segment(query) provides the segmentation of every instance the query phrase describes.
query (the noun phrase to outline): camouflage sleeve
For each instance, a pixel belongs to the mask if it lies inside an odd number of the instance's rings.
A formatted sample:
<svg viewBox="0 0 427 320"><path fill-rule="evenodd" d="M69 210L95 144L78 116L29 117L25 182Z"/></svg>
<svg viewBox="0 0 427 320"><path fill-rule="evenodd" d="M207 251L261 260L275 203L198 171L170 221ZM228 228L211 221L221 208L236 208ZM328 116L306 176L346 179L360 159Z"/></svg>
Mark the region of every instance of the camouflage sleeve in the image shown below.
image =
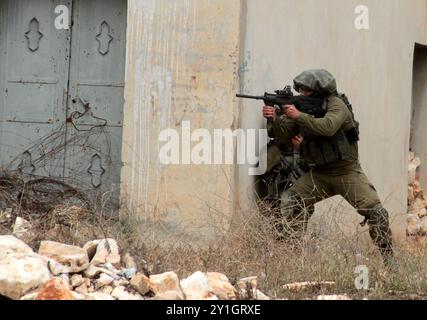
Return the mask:
<svg viewBox="0 0 427 320"><path fill-rule="evenodd" d="M297 121L297 124L310 130L313 134L323 136L332 137L342 126L346 120L348 115L348 108L339 101L335 100L328 104L328 111L323 118L315 118L307 113L302 113L300 117Z"/></svg>
<svg viewBox="0 0 427 320"><path fill-rule="evenodd" d="M284 119L280 118L275 121L268 120L267 125L268 135L281 143L289 143L298 133L299 128L297 124L294 120L288 119Z"/></svg>

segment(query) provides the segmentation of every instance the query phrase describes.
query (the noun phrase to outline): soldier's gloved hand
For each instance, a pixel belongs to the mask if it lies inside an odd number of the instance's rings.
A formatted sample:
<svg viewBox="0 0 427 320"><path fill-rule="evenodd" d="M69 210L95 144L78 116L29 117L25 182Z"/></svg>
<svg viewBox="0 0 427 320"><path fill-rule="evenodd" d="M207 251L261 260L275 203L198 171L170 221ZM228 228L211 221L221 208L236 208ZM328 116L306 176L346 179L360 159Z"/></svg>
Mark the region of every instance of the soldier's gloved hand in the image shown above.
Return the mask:
<svg viewBox="0 0 427 320"><path fill-rule="evenodd" d="M274 122L276 119L276 112L274 107L268 106L264 106L263 109L263 116L267 119L272 119Z"/></svg>
<svg viewBox="0 0 427 320"><path fill-rule="evenodd" d="M284 113L287 118L291 119L296 120L300 117L301 113L295 106L296 105L285 105L284 109Z"/></svg>

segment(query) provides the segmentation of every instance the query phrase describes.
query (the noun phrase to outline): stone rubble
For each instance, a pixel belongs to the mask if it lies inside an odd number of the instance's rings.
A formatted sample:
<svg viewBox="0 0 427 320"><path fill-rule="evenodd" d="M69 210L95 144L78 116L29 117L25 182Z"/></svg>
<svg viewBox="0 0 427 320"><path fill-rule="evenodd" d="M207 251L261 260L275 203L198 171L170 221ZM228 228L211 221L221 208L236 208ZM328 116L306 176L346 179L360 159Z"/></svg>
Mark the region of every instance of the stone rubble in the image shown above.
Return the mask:
<svg viewBox="0 0 427 320"><path fill-rule="evenodd" d="M89 259L86 250L76 246L72 246L50 241L42 241L38 253L43 256L50 258L61 264L65 266L68 272L66 273L75 273L80 272L87 269L89 265Z"/></svg>
<svg viewBox="0 0 427 320"><path fill-rule="evenodd" d="M258 276L242 278L233 285L223 273L198 271L181 280L176 273L172 271L159 274L147 275L140 270L134 258L128 252L121 256L117 241L113 239L101 239L88 242L83 247L68 245L51 241L42 241L36 253L25 243L30 243L35 237L31 223L20 217L16 217L14 225L12 209L0 210L0 225L4 224L13 225L13 236L0 236L0 295L13 300L187 300L231 300L242 299L271 300L258 288ZM422 161L411 152L408 170L409 177L408 195L407 235L415 237L427 237L427 199L420 184L418 171ZM335 287L335 282L308 282L287 283L282 288L293 293L299 293L303 291L331 289ZM318 295L316 300L351 300L348 296L344 295ZM147 262L140 260L138 264L146 266Z"/></svg>
<svg viewBox="0 0 427 320"><path fill-rule="evenodd" d="M270 299L258 289L257 277L244 278L239 281L237 287L233 286L224 274L213 272L196 272L181 280L174 271L149 276L138 270L135 260L128 254L121 257L116 241L112 239L96 240L86 244L83 248L50 241L42 241L37 254L21 240L13 236L0 236L0 291L0 295L13 300L234 300L239 298L266 300ZM254 293L250 296L245 296L249 286ZM28 230L32 226L20 222Z"/></svg>
<svg viewBox="0 0 427 320"><path fill-rule="evenodd" d="M420 183L419 168L421 164L420 158L416 157L412 151L410 154L408 169L408 174L409 178L408 185L408 204L407 227L407 236L427 236L427 198L424 194L423 190Z"/></svg>

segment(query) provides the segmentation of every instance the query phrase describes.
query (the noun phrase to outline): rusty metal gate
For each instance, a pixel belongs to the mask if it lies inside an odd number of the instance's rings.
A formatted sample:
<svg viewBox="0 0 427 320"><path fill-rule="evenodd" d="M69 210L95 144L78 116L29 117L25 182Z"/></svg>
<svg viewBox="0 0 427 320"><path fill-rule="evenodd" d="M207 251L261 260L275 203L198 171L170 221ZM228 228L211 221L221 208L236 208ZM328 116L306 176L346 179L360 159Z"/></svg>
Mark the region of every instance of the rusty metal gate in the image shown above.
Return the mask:
<svg viewBox="0 0 427 320"><path fill-rule="evenodd" d="M122 125L123 115L127 0L0 0L0 169L10 171L17 170L30 179L36 177L51 177L59 179L90 193L110 194L113 201L118 200L121 167ZM69 9L71 25L69 29L56 29L55 20L58 16L54 9L63 4Z"/></svg>

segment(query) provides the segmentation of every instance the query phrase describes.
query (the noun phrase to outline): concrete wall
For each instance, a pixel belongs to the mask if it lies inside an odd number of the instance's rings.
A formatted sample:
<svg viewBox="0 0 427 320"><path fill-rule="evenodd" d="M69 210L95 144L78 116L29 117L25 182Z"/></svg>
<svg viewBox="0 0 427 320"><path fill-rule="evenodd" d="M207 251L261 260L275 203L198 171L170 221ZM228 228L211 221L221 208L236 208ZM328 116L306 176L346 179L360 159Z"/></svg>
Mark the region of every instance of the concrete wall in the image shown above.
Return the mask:
<svg viewBox="0 0 427 320"><path fill-rule="evenodd" d="M251 205L252 180L247 174L247 168L230 166L165 166L159 163L158 155L159 147L158 134L165 128L180 128L183 122L189 119L193 128L261 128L265 124L260 113L261 105L253 102L237 102L233 95L239 90L249 93L258 93L282 87L305 68L327 68L337 77L339 89L347 93L353 103L356 115L361 124L360 154L363 167L377 188L381 198L392 214L396 238L404 235L404 214L406 210L407 153L409 146L414 42L426 43L426 0L365 0L370 16L370 30L355 30L355 8L361 2L350 0L245 0L182 0L178 1L158 0L129 0L127 69L126 75L124 144L123 148L122 199L134 216L138 216L146 225L153 224L166 233L178 233L183 230L203 237L208 232L212 215L223 226L237 205L244 209ZM336 209L340 221L347 221L352 229L360 219L347 205L346 210ZM341 199L334 199L318 208L316 215L322 219L329 210L329 204L342 204Z"/></svg>
<svg viewBox="0 0 427 320"><path fill-rule="evenodd" d="M240 2L225 0L182 0L178 1L162 0L129 0L126 80L123 161L125 166L122 172L122 199L131 212L141 218L144 223L155 227L156 233L179 234L184 228L187 233L203 237L211 231L211 216L215 217L215 225L226 226L234 204L234 175L233 166L162 165L159 161L159 148L163 145L158 139L160 132L168 127L180 130L184 121L191 121L191 129L204 128L210 129L235 128L237 115L234 97L238 84L237 72L239 55Z"/></svg>
<svg viewBox="0 0 427 320"><path fill-rule="evenodd" d="M391 0L387 1L367 0L362 3L369 8L370 30L357 30L354 25L355 9L362 2L347 0L327 0L323 1L307 0L267 0L263 1L247 0L246 5L246 31L242 75L244 92L262 92L276 88L281 88L302 71L309 68L326 68L336 76L340 91L346 92L353 104L356 116L361 124L360 154L362 166L377 189L382 200L391 213L396 238L403 237L405 227L404 218L407 200L407 158L408 154L411 112L413 52L415 42L426 43L426 1ZM242 121L247 126L258 126L264 123L260 114L252 112L253 103L245 103L242 113ZM354 228L361 219L353 210L335 210L339 220L347 222L349 227ZM316 214L328 212L331 204L342 203L339 197L319 206ZM330 217L323 215L320 220Z"/></svg>

